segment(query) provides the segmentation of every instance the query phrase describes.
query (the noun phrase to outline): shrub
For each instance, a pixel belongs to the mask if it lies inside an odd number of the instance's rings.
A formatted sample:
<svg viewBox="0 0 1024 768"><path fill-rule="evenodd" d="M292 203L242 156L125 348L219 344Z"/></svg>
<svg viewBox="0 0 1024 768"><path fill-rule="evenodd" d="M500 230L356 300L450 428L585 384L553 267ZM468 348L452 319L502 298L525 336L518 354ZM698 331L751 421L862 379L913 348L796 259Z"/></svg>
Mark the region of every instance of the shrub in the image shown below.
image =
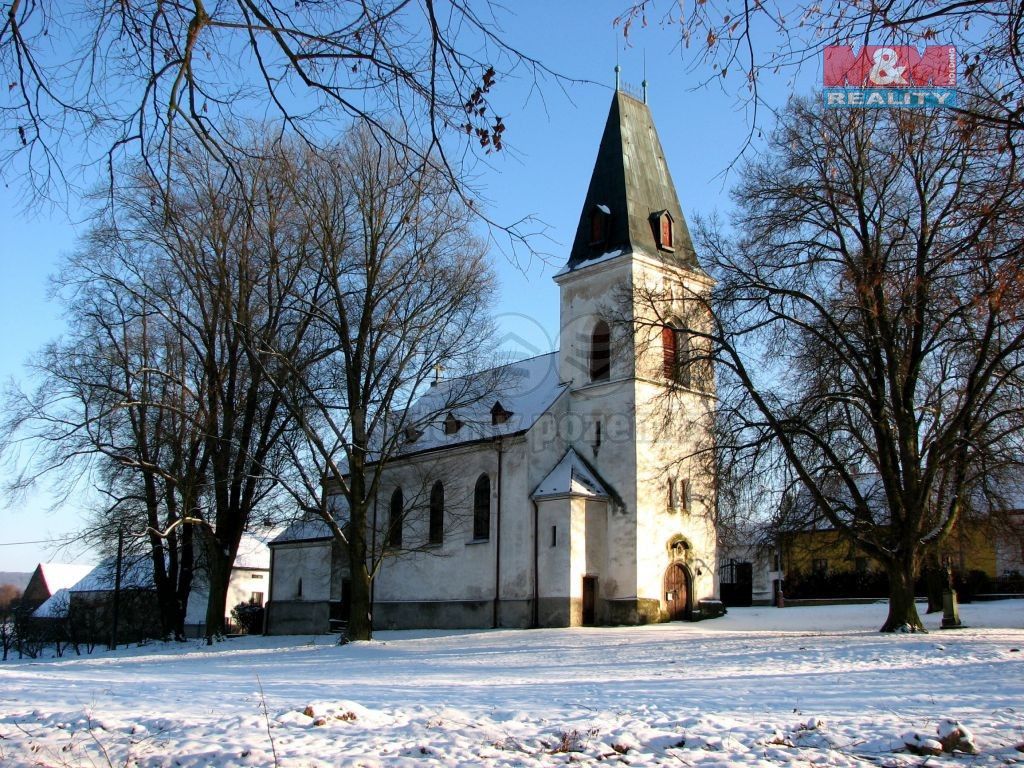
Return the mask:
<svg viewBox="0 0 1024 768"><path fill-rule="evenodd" d="M263 631L264 613L264 608L257 603L243 602L235 606L231 611L232 619L242 633L247 634L258 634Z"/></svg>

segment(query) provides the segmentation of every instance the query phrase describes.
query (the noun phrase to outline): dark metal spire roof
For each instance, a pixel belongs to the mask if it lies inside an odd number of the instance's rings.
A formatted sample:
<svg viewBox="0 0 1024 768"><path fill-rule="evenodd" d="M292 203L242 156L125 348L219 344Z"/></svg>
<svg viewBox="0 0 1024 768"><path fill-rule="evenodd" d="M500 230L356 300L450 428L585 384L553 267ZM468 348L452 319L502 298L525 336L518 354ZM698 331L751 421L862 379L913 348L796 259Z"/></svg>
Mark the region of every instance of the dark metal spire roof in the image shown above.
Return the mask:
<svg viewBox="0 0 1024 768"><path fill-rule="evenodd" d="M584 266L588 261L613 252L639 250L693 270L700 272L690 236L648 105L618 89L614 95L569 258L568 269ZM672 249L659 248L657 237L658 225L657 214L668 211L672 219ZM606 228L602 236L595 236L591 221L595 211L607 213Z"/></svg>

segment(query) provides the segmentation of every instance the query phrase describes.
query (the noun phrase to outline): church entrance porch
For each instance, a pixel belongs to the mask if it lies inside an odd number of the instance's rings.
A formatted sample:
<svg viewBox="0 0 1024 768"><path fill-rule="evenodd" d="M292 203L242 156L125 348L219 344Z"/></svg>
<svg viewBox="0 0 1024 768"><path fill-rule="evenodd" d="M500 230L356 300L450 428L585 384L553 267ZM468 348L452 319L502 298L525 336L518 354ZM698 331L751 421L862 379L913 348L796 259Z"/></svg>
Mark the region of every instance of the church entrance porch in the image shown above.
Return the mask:
<svg viewBox="0 0 1024 768"><path fill-rule="evenodd" d="M664 589L668 612L669 621L686 620L691 619L691 580L687 569L679 563L673 563L667 568L664 579Z"/></svg>

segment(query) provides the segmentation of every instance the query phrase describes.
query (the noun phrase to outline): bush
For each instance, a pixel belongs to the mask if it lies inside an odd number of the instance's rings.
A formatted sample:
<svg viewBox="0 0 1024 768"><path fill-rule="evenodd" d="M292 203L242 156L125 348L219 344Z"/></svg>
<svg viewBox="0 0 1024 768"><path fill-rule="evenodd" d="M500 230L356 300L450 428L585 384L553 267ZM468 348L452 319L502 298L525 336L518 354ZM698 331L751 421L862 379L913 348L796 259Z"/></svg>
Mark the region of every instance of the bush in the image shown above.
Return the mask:
<svg viewBox="0 0 1024 768"><path fill-rule="evenodd" d="M231 611L232 619L239 629L244 634L257 634L262 633L263 629L264 615L264 608L257 603L243 602L235 606Z"/></svg>

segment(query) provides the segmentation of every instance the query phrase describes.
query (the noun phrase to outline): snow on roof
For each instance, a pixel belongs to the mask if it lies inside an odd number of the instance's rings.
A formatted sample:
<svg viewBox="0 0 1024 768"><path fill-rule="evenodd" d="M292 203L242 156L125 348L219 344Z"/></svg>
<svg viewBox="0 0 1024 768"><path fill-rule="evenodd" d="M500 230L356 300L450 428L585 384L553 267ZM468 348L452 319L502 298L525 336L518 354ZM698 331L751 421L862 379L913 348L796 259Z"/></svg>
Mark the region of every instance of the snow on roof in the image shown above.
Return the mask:
<svg viewBox="0 0 1024 768"><path fill-rule="evenodd" d="M241 539L234 563L234 568L269 570L270 564L270 553L266 542L257 536L250 534L244 534Z"/></svg>
<svg viewBox="0 0 1024 768"><path fill-rule="evenodd" d="M272 545L297 541L310 541L331 538L333 534L326 522L318 516L304 518L294 521L287 526L285 530L275 537L270 543Z"/></svg>
<svg viewBox="0 0 1024 768"><path fill-rule="evenodd" d="M534 499L571 495L599 498L608 498L612 495L574 448L570 448L558 463L539 484L532 494Z"/></svg>
<svg viewBox="0 0 1024 768"><path fill-rule="evenodd" d="M94 566L88 565L57 563L40 563L38 567L48 591L52 596L60 590L72 587L92 571Z"/></svg>
<svg viewBox="0 0 1024 768"><path fill-rule="evenodd" d="M70 593L68 588L61 588L55 592L45 601L35 609L32 614L33 618L63 618L67 616L68 612L70 597Z"/></svg>
<svg viewBox="0 0 1024 768"><path fill-rule="evenodd" d="M604 253L591 259L574 264L567 264L553 276L557 278L574 271L597 264L609 261L623 255L635 253L644 253L640 248L619 247Z"/></svg>
<svg viewBox="0 0 1024 768"><path fill-rule="evenodd" d="M148 555L126 557L122 563L121 584L121 589L150 589L154 588L152 561ZM74 593L100 591L111 591L115 588L116 576L116 558L111 558L96 566L82 579L70 588L70 592Z"/></svg>
<svg viewBox="0 0 1024 768"><path fill-rule="evenodd" d="M277 544L298 541L308 541L330 539L334 534L326 522L318 514L308 514L301 518L293 521L280 533L271 540L269 544ZM349 512L347 500L341 493L329 495L327 502L335 520L342 525L346 524L349 518Z"/></svg>
<svg viewBox="0 0 1024 768"><path fill-rule="evenodd" d="M406 417L408 439L402 447L402 453L410 453L432 448L449 447L477 440L518 433L529 429L567 387L559 379L557 351L435 384L409 408ZM449 414L459 423L453 433L446 433L445 424ZM492 413L498 403L507 417L496 424Z"/></svg>

